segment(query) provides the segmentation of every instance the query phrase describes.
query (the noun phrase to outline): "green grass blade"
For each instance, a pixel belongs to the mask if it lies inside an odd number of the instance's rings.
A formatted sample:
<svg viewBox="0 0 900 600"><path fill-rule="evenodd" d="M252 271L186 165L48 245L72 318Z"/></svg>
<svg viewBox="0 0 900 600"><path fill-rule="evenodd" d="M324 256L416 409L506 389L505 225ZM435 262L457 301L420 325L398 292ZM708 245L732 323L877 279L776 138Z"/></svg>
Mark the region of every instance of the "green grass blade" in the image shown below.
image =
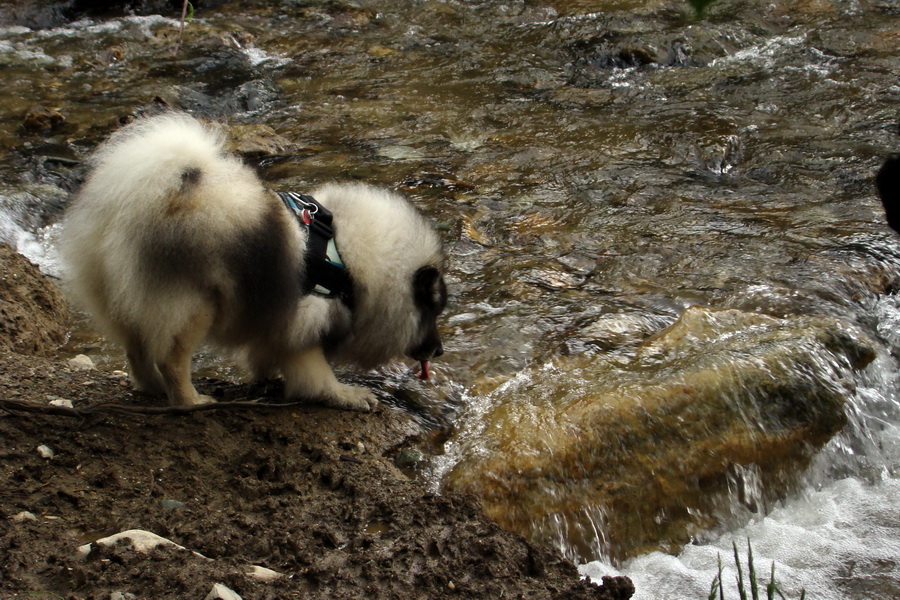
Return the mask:
<svg viewBox="0 0 900 600"><path fill-rule="evenodd" d="M717 553L718 559L718 571L719 593L719 600L724 600L724 588L722 574L723 576L723 568L722 564L721 555Z"/></svg>
<svg viewBox="0 0 900 600"><path fill-rule="evenodd" d="M759 600L758 585L753 558L752 547L748 537L748 566L751 589L752 600Z"/></svg>
<svg viewBox="0 0 900 600"><path fill-rule="evenodd" d="M768 600L774 600L775 592L777 591L777 587L775 581L775 564L773 560L771 567L771 574L770 581L766 587L767 596Z"/></svg>
<svg viewBox="0 0 900 600"><path fill-rule="evenodd" d="M719 574L713 578L711 583L709 595L708 596L708 600L716 600L718 593L720 585L719 584ZM720 560L720 573L721 571L721 558Z"/></svg>
<svg viewBox="0 0 900 600"><path fill-rule="evenodd" d="M747 600L747 596L745 586L743 575L743 571L740 560L736 541L733 540L733 550L735 563L737 570L737 577L738 591L741 600Z"/></svg>

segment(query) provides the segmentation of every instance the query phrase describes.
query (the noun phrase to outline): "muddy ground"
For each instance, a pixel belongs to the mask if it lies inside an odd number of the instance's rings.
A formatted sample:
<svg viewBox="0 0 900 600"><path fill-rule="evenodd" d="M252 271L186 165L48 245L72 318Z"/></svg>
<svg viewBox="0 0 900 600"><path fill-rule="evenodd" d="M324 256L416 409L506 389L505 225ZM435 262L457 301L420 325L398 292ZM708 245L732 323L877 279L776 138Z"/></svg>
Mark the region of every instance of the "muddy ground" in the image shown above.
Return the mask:
<svg viewBox="0 0 900 600"><path fill-rule="evenodd" d="M76 410L113 402L128 407L165 405L163 400L132 394L123 375L75 367L57 351L69 322L64 299L36 268L7 247L0 246L0 403L0 524L0 599L204 599L218 582L246 599L337 598L629 598L633 589L628 579L607 579L601 587L580 580L575 566L555 552L504 531L484 517L476 500L463 495L435 495L404 475L393 463L400 447L422 431L410 415L384 405L369 415L309 407L219 410L183 415L135 415L104 411L80 416L24 412L9 402L45 407L52 401L69 400ZM243 384L207 380L198 382L201 391L229 401L248 399L280 400L279 384ZM79 546L133 528L152 532L183 547L161 545L144 554L127 541L104 546L94 543L85 559L77 555ZM281 574L265 582L245 574L253 564Z"/></svg>

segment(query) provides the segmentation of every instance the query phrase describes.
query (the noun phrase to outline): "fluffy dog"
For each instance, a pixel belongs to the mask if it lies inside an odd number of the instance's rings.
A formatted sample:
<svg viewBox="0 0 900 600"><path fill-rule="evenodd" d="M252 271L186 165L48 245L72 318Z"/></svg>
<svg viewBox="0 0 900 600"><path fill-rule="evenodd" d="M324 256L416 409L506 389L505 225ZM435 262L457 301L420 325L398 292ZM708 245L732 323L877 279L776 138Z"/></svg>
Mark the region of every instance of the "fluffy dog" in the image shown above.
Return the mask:
<svg viewBox="0 0 900 600"><path fill-rule="evenodd" d="M179 112L137 120L115 133L94 152L91 172L65 216L60 244L69 290L107 335L124 346L136 388L147 393L166 393L172 405L192 405L213 400L198 394L191 382L191 358L203 339L240 351L256 377L282 376L288 398L314 399L334 408L368 411L377 403L371 390L339 383L329 364L329 360L371 368L403 355L422 361L423 376L427 376L428 360L444 352L435 321L446 305L446 289L441 272L443 257L439 238L423 217L406 200L389 191L361 184L327 185L311 192L318 204L293 194L294 203L265 188L254 172L225 151L222 131ZM332 231L333 238L321 238L315 251L318 224ZM323 276L323 269L337 275L337 283ZM331 211L333 229L322 217Z"/></svg>

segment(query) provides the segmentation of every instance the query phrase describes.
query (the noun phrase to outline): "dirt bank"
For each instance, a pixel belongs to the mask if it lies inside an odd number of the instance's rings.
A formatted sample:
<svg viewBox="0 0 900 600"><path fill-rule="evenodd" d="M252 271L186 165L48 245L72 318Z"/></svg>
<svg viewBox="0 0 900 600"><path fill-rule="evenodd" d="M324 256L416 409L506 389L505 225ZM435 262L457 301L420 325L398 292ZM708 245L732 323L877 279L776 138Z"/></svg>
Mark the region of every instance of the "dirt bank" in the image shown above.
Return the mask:
<svg viewBox="0 0 900 600"><path fill-rule="evenodd" d="M218 410L182 416L149 416L102 412L79 418L0 409L0 598L61 598L74 599L153 598L203 599L218 582L247 600L298 598L567 598L628 598L633 590L628 579L608 579L602 587L580 581L575 567L550 549L537 547L487 521L474 499L460 495L433 495L403 475L390 460L399 445L418 429L406 414L384 407L366 415L303 407L277 410ZM66 308L55 287L17 254L0 247L0 398L42 406L68 399L76 409L112 402L132 406L163 406L162 401L134 395L119 375L74 366L54 353L65 325ZM150 531L183 547L161 545L144 554L126 542L105 546L95 544L86 558L78 557L77 547L115 533L135 529ZM279 386L202 381L202 391L228 400L280 398ZM245 574L251 564L282 574L267 582Z"/></svg>

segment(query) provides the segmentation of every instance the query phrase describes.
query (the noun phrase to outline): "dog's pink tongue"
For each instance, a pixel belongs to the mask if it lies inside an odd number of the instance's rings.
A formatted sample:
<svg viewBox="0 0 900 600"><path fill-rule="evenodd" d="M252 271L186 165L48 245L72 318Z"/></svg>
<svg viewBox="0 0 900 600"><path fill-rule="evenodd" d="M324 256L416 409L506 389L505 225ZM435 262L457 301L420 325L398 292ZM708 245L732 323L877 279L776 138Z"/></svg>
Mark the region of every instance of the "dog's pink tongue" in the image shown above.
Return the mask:
<svg viewBox="0 0 900 600"><path fill-rule="evenodd" d="M422 369L418 377L421 380L428 380L430 377L430 364L428 360L420 361Z"/></svg>

